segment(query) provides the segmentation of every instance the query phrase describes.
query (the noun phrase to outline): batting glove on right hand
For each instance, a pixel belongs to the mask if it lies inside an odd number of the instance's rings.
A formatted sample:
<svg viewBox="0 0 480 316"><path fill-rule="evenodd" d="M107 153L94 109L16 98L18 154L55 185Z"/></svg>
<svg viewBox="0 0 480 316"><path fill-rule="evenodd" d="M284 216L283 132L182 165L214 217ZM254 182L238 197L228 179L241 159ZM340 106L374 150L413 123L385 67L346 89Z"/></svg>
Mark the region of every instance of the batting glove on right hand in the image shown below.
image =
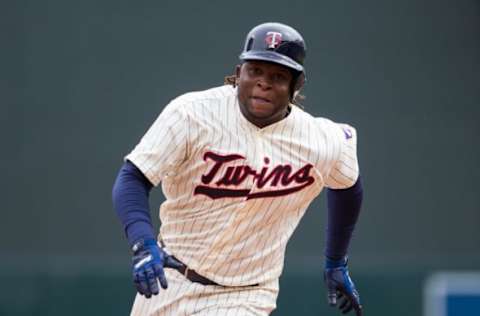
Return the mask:
<svg viewBox="0 0 480 316"><path fill-rule="evenodd" d="M159 280L160 284L163 289L167 289L168 285L164 272L164 267L177 268L182 264L167 254L157 245L157 241L153 239L147 239L136 242L132 248L134 254L132 259L133 267L133 280L138 293L148 298L159 293L159 289L157 280Z"/></svg>
<svg viewBox="0 0 480 316"><path fill-rule="evenodd" d="M337 300L343 298L342 302L338 305L338 307L344 315L354 309L357 316L362 316L362 307L360 303L360 298L354 284L349 275L347 263L347 258L335 261L327 258L324 273L324 278L328 293L328 302L330 306L337 306Z"/></svg>

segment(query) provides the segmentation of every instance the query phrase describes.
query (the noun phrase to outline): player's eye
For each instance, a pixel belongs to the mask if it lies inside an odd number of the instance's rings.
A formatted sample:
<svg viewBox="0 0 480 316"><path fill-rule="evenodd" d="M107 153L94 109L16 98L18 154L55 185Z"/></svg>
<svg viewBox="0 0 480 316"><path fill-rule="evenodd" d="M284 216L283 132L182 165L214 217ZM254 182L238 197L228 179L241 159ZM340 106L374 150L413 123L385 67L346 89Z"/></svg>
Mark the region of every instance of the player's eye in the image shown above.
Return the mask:
<svg viewBox="0 0 480 316"><path fill-rule="evenodd" d="M281 73L277 73L273 75L273 80L278 83L283 83L288 81L287 75L286 77L285 75Z"/></svg>
<svg viewBox="0 0 480 316"><path fill-rule="evenodd" d="M250 75L254 76L258 76L262 74L262 70L258 67L252 66L254 67L249 67L249 69L248 70Z"/></svg>

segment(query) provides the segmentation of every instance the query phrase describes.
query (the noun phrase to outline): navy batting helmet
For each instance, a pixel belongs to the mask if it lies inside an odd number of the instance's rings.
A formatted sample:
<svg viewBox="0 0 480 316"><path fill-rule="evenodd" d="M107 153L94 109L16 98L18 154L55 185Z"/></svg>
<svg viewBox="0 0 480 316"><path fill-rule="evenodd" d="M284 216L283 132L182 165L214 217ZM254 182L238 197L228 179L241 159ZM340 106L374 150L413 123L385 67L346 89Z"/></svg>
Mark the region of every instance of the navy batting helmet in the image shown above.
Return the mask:
<svg viewBox="0 0 480 316"><path fill-rule="evenodd" d="M306 46L303 38L298 31L287 25L280 23L275 23L271 22L261 24L254 27L248 34L246 38L244 48L239 57L241 61L256 60L271 62L282 65L292 70L294 77L292 96L294 92L301 88L305 80L305 73L304 62L306 54Z"/></svg>
<svg viewBox="0 0 480 316"><path fill-rule="evenodd" d="M267 61L283 65L298 72L305 72L303 65L306 53L306 48L305 43L302 37L296 30L289 26L281 23L263 23L253 28L248 34L246 38L243 52L239 56L240 60L244 61L249 60L256 60Z"/></svg>

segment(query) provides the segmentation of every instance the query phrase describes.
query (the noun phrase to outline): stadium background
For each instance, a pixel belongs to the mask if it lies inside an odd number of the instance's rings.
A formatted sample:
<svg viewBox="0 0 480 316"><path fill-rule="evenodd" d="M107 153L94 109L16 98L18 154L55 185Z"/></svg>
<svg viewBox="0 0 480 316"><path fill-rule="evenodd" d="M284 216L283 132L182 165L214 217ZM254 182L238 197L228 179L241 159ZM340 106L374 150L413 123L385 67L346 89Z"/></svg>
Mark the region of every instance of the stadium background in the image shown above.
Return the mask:
<svg viewBox="0 0 480 316"><path fill-rule="evenodd" d="M479 131L480 105L480 2L472 0L340 1L124 1L1 1L0 6L1 41L0 62L1 206L0 315L127 315L135 293L130 281L130 253L111 205L111 187L123 157L140 138L165 104L179 94L222 84L223 76L233 71L247 31L259 22L280 20L301 30L308 44L307 63L306 108L310 113L355 125L359 134L359 154L366 193L363 211L351 249L351 271L361 293L367 315L422 315L422 284L431 273L441 270L474 270L480 268L480 168ZM310 208L289 244L276 315L339 315L327 306L321 277L325 199L321 196ZM153 195L153 218L163 197L158 189Z"/></svg>

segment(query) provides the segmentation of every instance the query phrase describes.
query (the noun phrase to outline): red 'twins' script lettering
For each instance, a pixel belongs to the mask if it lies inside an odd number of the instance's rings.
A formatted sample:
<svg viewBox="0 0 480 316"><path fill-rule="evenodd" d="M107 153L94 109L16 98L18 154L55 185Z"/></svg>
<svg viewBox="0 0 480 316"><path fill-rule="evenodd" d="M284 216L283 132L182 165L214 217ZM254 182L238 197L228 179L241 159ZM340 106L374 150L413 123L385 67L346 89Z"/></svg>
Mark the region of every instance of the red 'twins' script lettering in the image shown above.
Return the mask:
<svg viewBox="0 0 480 316"><path fill-rule="evenodd" d="M229 197L245 197L249 199L280 196L290 194L301 190L314 182L314 178L309 174L313 166L308 164L299 169L294 172L290 165L279 165L269 168L270 159L266 157L264 159L264 167L258 172L247 165L228 166L223 173L219 175L219 171L222 166L230 162L238 160L243 160L246 158L238 154L234 154L222 155L211 152L206 152L203 157L204 161L214 161L213 165L201 178L202 185L195 186L194 194L202 194L214 199ZM253 178L258 189L261 189L267 185L272 188L278 188L278 189L256 192L251 193L249 189L242 189L228 188L238 186L244 182L249 176ZM296 183L297 185L288 187L291 183Z"/></svg>

